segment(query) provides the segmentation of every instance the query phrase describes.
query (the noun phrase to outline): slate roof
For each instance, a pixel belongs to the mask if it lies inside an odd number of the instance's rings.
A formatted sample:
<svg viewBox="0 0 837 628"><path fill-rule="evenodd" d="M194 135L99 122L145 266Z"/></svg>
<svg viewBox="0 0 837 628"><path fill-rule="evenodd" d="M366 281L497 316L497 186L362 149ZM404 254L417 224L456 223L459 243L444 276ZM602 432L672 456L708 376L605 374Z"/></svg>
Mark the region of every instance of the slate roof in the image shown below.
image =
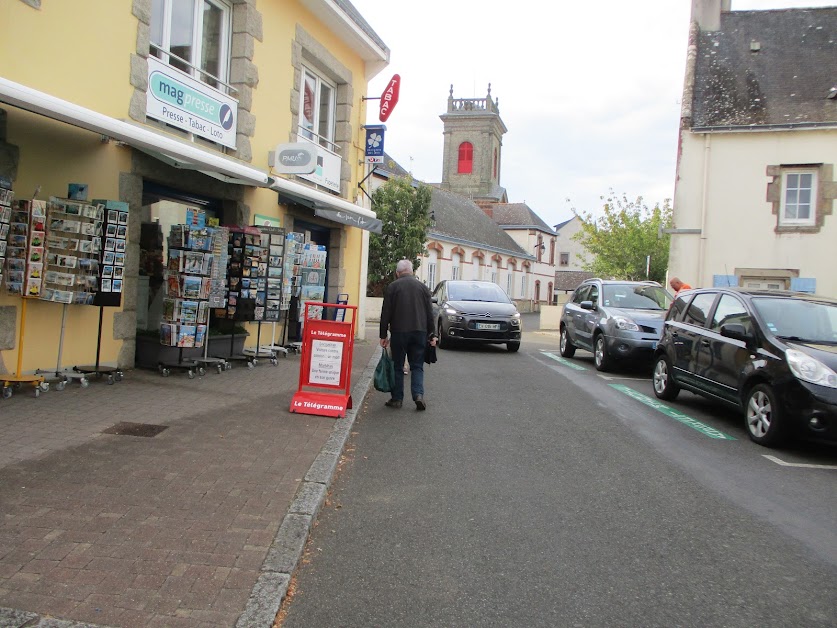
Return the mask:
<svg viewBox="0 0 837 628"><path fill-rule="evenodd" d="M492 212L494 222L504 228L531 228L540 230L553 235L555 232L530 208L524 203L496 203L494 204L483 204L483 206L489 208Z"/></svg>
<svg viewBox="0 0 837 628"><path fill-rule="evenodd" d="M575 219L575 215L574 217L568 219L558 224L554 225L554 230L556 233L558 232L565 226L571 222Z"/></svg>
<svg viewBox="0 0 837 628"><path fill-rule="evenodd" d="M506 233L471 200L460 195L445 191L432 186L431 210L434 214L436 224L430 230L430 238L450 239L464 245L496 251L527 259L533 259L532 255L526 252Z"/></svg>
<svg viewBox="0 0 837 628"><path fill-rule="evenodd" d="M384 152L384 163L382 164L376 165L376 175L380 175L387 179L394 177L406 176L412 178L410 173L396 162L391 156Z"/></svg>
<svg viewBox="0 0 837 628"><path fill-rule="evenodd" d="M583 281L594 277L595 273L587 271L559 271L556 271L554 289L558 290L567 291L575 290Z"/></svg>
<svg viewBox="0 0 837 628"><path fill-rule="evenodd" d="M709 127L783 125L837 125L837 7L821 8L723 12L719 31L700 32L696 62L691 127ZM757 44L758 52L750 51Z"/></svg>

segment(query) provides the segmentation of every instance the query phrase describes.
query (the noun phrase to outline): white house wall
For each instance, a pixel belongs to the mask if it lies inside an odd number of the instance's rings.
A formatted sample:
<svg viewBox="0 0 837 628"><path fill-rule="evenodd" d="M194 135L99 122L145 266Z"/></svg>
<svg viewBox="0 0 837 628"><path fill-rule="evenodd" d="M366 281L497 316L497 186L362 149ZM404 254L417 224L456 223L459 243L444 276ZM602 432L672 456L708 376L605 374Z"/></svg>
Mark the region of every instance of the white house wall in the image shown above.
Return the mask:
<svg viewBox="0 0 837 628"><path fill-rule="evenodd" d="M694 134L684 131L674 203L674 228L679 229L703 229L703 234L672 234L669 275L679 277L695 287L717 285L737 274L737 269L786 269L794 271L799 278L816 279L816 293L837 296L837 217L832 208L826 208L823 224L818 233L776 233L777 215L773 213L773 203L767 200L767 186L774 179L766 173L768 166L816 164L837 164L837 130L819 130L809 131Z"/></svg>

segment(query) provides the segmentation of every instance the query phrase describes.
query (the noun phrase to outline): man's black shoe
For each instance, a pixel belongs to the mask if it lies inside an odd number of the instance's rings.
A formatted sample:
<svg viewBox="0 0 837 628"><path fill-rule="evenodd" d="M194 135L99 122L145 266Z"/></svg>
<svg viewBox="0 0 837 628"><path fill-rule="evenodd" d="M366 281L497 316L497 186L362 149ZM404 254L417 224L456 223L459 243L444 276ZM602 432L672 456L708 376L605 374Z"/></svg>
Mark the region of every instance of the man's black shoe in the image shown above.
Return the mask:
<svg viewBox="0 0 837 628"><path fill-rule="evenodd" d="M423 401L423 396L420 395L416 397L415 401L416 407L418 411L422 411L426 410L426 404L424 400Z"/></svg>
<svg viewBox="0 0 837 628"><path fill-rule="evenodd" d="M401 408L402 406L402 400L392 399L391 399L386 402L385 401L385 406L392 408Z"/></svg>

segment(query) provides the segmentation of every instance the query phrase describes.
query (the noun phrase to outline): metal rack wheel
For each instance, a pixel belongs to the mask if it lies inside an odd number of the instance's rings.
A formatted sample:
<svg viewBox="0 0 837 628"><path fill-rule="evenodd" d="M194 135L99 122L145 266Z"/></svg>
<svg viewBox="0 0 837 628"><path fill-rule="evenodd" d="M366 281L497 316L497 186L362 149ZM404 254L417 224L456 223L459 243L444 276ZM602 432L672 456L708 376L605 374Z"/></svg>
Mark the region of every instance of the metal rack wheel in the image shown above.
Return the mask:
<svg viewBox="0 0 837 628"><path fill-rule="evenodd" d="M107 383L108 385L112 385L115 383L115 379L113 375L111 374L109 374L107 379Z"/></svg>
<svg viewBox="0 0 837 628"><path fill-rule="evenodd" d="M206 373L206 369L202 366L198 368L198 375L200 376L204 376Z"/></svg>
<svg viewBox="0 0 837 628"><path fill-rule="evenodd" d="M79 381L80 381L80 386L83 388L87 388L89 385L89 381L86 377L82 377Z"/></svg>
<svg viewBox="0 0 837 628"><path fill-rule="evenodd" d="M170 374L170 370L167 368L161 368L161 375L164 377L168 377Z"/></svg>
<svg viewBox="0 0 837 628"><path fill-rule="evenodd" d="M115 379L117 382L121 382L124 378L124 373L121 371L116 371L114 374Z"/></svg>
<svg viewBox="0 0 837 628"><path fill-rule="evenodd" d="M61 380L56 383L55 388L56 391L62 391L65 389L66 383L65 381Z"/></svg>
<svg viewBox="0 0 837 628"><path fill-rule="evenodd" d="M223 369L228 371L232 369L233 367L233 366L232 362L226 362Z"/></svg>
<svg viewBox="0 0 837 628"><path fill-rule="evenodd" d="M40 382L37 386L36 390L46 392L49 390L50 386L49 382Z"/></svg>
<svg viewBox="0 0 837 628"><path fill-rule="evenodd" d="M247 368L249 369L253 369L255 366L255 362L253 361L247 363Z"/></svg>
<svg viewBox="0 0 837 628"><path fill-rule="evenodd" d="M222 373L224 369L224 365L223 365L219 363L216 367L218 375Z"/></svg>
<svg viewBox="0 0 837 628"><path fill-rule="evenodd" d="M2 390L2 395L3 399L7 399L11 397L13 394L13 388L8 386L4 386Z"/></svg>
<svg viewBox="0 0 837 628"><path fill-rule="evenodd" d="M272 365L274 366L278 366L278 360L276 357L272 357L270 360Z"/></svg>
<svg viewBox="0 0 837 628"><path fill-rule="evenodd" d="M187 373L189 379L194 379L195 375L195 373L192 369L188 369Z"/></svg>
<svg viewBox="0 0 837 628"><path fill-rule="evenodd" d="M34 394L35 398L37 398L39 397L41 392L40 388L36 387L34 390Z"/></svg>

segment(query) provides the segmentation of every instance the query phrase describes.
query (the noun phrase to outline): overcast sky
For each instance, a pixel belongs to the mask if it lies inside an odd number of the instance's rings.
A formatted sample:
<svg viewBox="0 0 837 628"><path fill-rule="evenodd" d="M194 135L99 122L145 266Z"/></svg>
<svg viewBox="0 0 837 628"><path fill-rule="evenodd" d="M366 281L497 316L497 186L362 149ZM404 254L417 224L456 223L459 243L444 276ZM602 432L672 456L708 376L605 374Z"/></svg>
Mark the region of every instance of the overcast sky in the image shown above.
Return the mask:
<svg viewBox="0 0 837 628"><path fill-rule="evenodd" d="M673 197L677 140L690 8L690 0L585 0L560 2L540 0L424 0L408 3L398 0L350 0L391 50L391 63L370 84L368 96L379 96L394 73L401 75L400 99L386 124L385 151L420 180L431 183L441 182L443 126L439 116L445 113L451 83L454 98L485 97L489 83L508 131L503 138L501 185L506 188L510 202L525 202L550 226L572 217L572 208L597 213L610 189L631 199L641 196L649 207ZM766 9L836 5L837 0L732 0L732 10ZM377 100L369 103L367 124L379 123Z"/></svg>

